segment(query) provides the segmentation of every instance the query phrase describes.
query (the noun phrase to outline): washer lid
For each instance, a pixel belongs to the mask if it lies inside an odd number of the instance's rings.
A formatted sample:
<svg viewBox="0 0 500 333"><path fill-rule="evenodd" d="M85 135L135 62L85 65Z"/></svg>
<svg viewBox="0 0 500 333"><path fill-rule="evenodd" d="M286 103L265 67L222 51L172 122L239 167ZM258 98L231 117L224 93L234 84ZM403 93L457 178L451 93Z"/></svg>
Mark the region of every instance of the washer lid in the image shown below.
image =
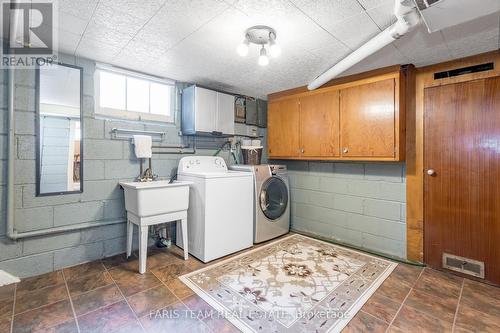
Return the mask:
<svg viewBox="0 0 500 333"><path fill-rule="evenodd" d="M227 172L228 168L223 158L219 157L209 156L188 156L183 158L179 161L178 170L178 174L186 172L191 173L216 173Z"/></svg>

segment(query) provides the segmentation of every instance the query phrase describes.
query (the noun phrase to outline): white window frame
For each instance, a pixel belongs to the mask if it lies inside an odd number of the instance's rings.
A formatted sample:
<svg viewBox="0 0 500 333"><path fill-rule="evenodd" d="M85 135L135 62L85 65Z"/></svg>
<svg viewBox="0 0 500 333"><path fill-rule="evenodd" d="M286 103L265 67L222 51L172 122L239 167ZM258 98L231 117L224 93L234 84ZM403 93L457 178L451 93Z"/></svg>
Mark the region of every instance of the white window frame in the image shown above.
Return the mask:
<svg viewBox="0 0 500 333"><path fill-rule="evenodd" d="M131 121L148 121L168 123L175 123L175 105L176 101L175 86L175 81L172 80L144 74L104 64L97 64L94 78L95 102L96 100L95 113L96 115L107 118L130 120ZM100 106L100 72L106 72L147 81L150 83L158 83L168 85L174 87L174 92L170 99L170 115L168 116L149 113L131 111L105 107ZM125 106L127 102L127 87L125 84ZM151 108L151 103L149 103L149 108Z"/></svg>

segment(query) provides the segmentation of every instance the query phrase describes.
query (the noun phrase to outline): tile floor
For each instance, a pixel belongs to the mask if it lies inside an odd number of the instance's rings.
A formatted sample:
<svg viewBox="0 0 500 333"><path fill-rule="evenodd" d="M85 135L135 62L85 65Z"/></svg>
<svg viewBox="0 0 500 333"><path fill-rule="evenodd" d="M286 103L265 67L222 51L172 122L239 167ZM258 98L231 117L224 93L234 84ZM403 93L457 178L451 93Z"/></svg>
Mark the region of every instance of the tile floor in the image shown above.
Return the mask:
<svg viewBox="0 0 500 333"><path fill-rule="evenodd" d="M148 270L143 276L137 273L137 258L125 260L123 255L64 269L59 271L25 279L20 284L0 287L0 332L177 332L238 332L236 328L225 319L210 314L210 307L179 280L179 276L203 267L203 263L191 257L188 261L183 261L181 249L174 247L169 251L150 250L148 261ZM500 289L430 269L400 264L345 328L343 332L500 332Z"/></svg>

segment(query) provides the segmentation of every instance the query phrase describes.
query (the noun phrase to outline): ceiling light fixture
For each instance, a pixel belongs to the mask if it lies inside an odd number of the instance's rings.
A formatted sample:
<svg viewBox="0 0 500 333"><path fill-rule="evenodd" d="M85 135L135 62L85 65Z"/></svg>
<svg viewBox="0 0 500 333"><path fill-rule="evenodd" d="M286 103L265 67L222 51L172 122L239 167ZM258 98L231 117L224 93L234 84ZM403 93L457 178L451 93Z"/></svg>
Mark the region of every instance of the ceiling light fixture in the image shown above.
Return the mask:
<svg viewBox="0 0 500 333"><path fill-rule="evenodd" d="M258 61L258 65L265 66L269 64L268 52L266 48L267 44L269 48L269 54L274 58L279 56L281 52L280 47L276 43L276 33L274 29L268 26L258 25L260 26L253 26L246 30L245 34L245 38L243 42L238 46L236 50L239 55L243 57L248 54L249 48L250 43L255 44L261 46Z"/></svg>
<svg viewBox="0 0 500 333"><path fill-rule="evenodd" d="M263 44L262 47L260 51L260 55L258 59L258 64L262 66L267 66L269 63L269 59L267 55L267 52Z"/></svg>

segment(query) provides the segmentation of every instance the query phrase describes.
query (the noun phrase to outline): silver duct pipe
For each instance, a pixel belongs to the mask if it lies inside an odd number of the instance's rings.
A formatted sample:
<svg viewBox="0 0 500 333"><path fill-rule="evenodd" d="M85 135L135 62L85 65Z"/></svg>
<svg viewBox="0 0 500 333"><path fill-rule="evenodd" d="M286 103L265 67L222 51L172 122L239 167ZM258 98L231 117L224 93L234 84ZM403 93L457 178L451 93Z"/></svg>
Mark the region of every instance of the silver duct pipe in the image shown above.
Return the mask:
<svg viewBox="0 0 500 333"><path fill-rule="evenodd" d="M395 3L394 13L397 18L396 22L343 59L335 65L312 81L307 87L310 91L316 89L334 78L362 60L373 54L402 36L420 23L420 17L412 1L409 1L409 7L405 5L409 0L396 0Z"/></svg>

